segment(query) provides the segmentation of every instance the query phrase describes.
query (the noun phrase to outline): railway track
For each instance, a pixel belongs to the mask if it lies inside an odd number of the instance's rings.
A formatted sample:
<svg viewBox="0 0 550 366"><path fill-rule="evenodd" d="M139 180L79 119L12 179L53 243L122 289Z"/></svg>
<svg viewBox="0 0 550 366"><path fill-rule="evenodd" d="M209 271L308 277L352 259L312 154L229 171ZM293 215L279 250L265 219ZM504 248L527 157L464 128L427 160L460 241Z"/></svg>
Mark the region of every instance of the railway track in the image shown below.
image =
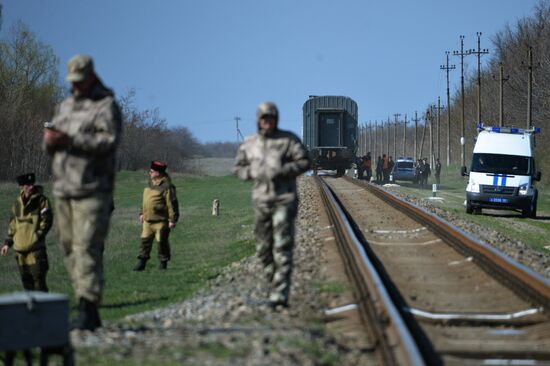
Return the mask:
<svg viewBox="0 0 550 366"><path fill-rule="evenodd" d="M501 365L515 364L550 365L550 281L511 260L467 234L453 227L434 216L405 202L373 185L348 178L316 177L320 187L348 273L356 289L356 302L369 333L377 339L377 351L383 364L415 365L420 364L471 365L482 364Z"/></svg>

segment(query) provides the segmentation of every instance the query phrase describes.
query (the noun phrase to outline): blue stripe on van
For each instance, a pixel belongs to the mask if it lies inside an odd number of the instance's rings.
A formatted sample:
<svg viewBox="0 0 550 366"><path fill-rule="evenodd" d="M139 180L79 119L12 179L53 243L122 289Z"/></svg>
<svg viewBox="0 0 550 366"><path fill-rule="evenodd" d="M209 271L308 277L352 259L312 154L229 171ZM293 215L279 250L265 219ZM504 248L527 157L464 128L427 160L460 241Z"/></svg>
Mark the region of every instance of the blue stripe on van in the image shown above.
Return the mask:
<svg viewBox="0 0 550 366"><path fill-rule="evenodd" d="M506 186L507 175L506 177L505 173L502 177L501 184L502 186Z"/></svg>
<svg viewBox="0 0 550 366"><path fill-rule="evenodd" d="M493 185L496 185L494 186L498 185L498 176L496 173L493 178Z"/></svg>

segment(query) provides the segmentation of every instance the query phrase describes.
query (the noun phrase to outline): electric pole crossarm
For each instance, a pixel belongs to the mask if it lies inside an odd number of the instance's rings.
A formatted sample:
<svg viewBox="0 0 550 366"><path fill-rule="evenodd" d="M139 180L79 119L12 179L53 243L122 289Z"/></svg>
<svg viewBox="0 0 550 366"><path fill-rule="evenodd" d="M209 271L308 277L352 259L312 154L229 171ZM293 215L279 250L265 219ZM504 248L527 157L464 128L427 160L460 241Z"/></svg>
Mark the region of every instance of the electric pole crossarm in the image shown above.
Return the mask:
<svg viewBox="0 0 550 366"><path fill-rule="evenodd" d="M478 106L477 113L477 123L482 123L481 112L481 56L489 53L488 49L481 49L480 43L480 39L482 34L481 32L477 32L477 50L471 49L467 51L467 55L477 55L477 108Z"/></svg>

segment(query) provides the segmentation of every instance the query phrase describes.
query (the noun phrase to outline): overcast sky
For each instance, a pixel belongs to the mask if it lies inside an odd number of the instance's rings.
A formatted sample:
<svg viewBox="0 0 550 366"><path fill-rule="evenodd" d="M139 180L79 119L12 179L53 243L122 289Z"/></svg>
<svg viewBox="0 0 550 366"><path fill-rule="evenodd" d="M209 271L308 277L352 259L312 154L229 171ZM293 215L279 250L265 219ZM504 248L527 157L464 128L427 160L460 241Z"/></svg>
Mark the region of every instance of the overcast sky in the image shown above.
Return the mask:
<svg viewBox="0 0 550 366"><path fill-rule="evenodd" d="M416 110L420 113L440 95L445 104L445 73L438 68L445 63L445 51L460 50L460 35L465 35L465 48L475 48L477 44L476 32L482 32L481 47L492 50L491 38L508 24L514 26L519 18L531 15L538 0L332 0L224 0L164 0L154 1L132 0L0 0L3 5L3 25L0 36L4 38L15 21L21 20L45 43L49 44L60 59L60 73L64 78L66 61L76 53L90 54L94 59L97 72L106 84L120 96L134 88L138 109L157 109L170 126L186 126L200 142L237 140L235 117L239 115L241 132L245 135L255 132L255 110L258 103L268 99L278 104L281 116L280 127L301 135L302 107L309 95L346 95L358 102L360 123L385 120L397 113L411 117ZM458 66L451 74L451 88L459 87L459 57L452 57L450 62ZM469 56L467 68L472 71L476 64L475 56Z"/></svg>

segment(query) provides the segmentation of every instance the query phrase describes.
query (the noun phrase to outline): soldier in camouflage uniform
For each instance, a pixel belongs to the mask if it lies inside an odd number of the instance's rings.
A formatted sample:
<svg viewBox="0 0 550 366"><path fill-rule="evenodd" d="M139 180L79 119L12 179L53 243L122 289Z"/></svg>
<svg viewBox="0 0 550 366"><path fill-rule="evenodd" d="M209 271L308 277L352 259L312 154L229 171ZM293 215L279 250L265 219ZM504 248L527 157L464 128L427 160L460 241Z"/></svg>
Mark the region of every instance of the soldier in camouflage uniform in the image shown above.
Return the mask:
<svg viewBox="0 0 550 366"><path fill-rule="evenodd" d="M144 190L142 208L139 217L140 223L143 225L141 237L141 248L138 257L138 261L133 269L135 271L143 271L149 258L152 248L153 240L156 239L158 246L159 269L165 270L170 259L170 247L168 239L170 230L174 228L179 218L179 207L176 195L176 188L172 183L170 177L166 172L167 165L159 161L152 161L149 172L150 178L147 186Z"/></svg>
<svg viewBox="0 0 550 366"><path fill-rule="evenodd" d="M75 55L68 63L68 73L66 79L72 84L71 95L58 106L50 126L46 126L44 133L44 144L47 151L52 155L53 193L56 198L55 206L60 242L65 255L65 261L78 302L78 317L72 326L78 329L94 330L101 325L97 307L101 300L103 284L103 251L109 225L115 174L115 152L120 140L122 124L120 110L115 100L113 92L104 86L94 71L93 62L89 56Z"/></svg>
<svg viewBox="0 0 550 366"><path fill-rule="evenodd" d="M247 138L239 148L234 169L237 176L241 179L254 181L252 197L255 214L255 234L257 242L256 251L264 266L264 273L270 286L269 302L272 307L281 306L288 307L288 300L292 267L292 258L294 242L294 220L297 213L298 203L296 184L296 178L310 168L310 160L306 151L299 138L291 132L278 129L279 112L275 104L269 102L258 105L257 113L258 133Z"/></svg>
<svg viewBox="0 0 550 366"><path fill-rule="evenodd" d="M46 282L46 275L49 268L45 242L45 238L52 225L53 216L48 198L44 195L42 186L35 185L35 176L33 172L16 177L21 191L12 208L8 231L8 236L0 250L2 256L7 255L9 248L14 248L24 290L49 291Z"/></svg>

